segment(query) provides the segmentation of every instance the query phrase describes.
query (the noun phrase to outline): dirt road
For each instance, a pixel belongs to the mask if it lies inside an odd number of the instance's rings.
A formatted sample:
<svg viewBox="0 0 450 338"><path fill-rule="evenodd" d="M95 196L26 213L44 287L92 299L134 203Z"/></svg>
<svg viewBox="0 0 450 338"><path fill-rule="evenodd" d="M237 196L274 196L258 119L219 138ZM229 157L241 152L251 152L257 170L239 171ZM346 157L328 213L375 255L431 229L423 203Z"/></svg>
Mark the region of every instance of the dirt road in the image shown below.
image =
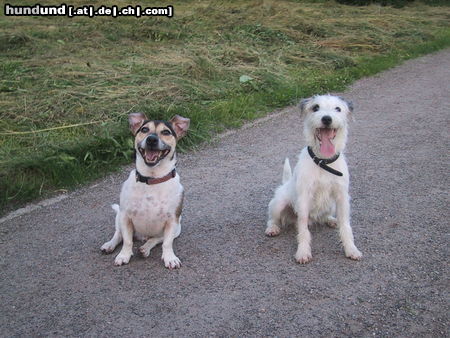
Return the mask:
<svg viewBox="0 0 450 338"><path fill-rule="evenodd" d="M128 170L73 193L62 200L0 223L1 280L0 285L0 335L6 337L17 336L147 336L151 337L176 336L449 336L448 199L449 176L450 54L448 50L414 60L377 76L359 81L342 95L355 102L355 120L352 124L346 153L351 173L352 222L357 245L364 255L362 262L355 262L345 258L335 230L324 227L312 228L313 263L303 266L296 264L293 258L296 246L294 229L288 229L276 238L265 237L266 208L274 189L281 180L282 162L287 155L293 163L302 146L302 125L297 113L292 109L225 136L213 145L203 147L200 151L181 156L179 170L186 193L182 235L175 241L175 251L184 264L180 270L168 272L160 261L161 247L157 247L146 260L136 254L128 266L113 267L113 255L102 255L99 248L113 233L114 214L109 205L118 201L120 186Z"/></svg>

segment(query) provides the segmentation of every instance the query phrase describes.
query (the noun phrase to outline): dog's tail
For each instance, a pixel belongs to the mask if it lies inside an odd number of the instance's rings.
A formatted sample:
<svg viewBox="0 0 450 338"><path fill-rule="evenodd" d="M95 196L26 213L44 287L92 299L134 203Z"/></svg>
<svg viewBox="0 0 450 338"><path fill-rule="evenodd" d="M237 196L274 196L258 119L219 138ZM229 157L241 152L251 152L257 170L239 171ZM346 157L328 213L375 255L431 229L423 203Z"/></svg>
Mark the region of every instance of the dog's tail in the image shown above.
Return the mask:
<svg viewBox="0 0 450 338"><path fill-rule="evenodd" d="M111 206L112 208L116 213L117 215L119 212L119 205L117 204L112 204Z"/></svg>
<svg viewBox="0 0 450 338"><path fill-rule="evenodd" d="M288 158L286 158L284 163L282 179L282 183L284 183L288 181L291 178L292 174L290 163Z"/></svg>

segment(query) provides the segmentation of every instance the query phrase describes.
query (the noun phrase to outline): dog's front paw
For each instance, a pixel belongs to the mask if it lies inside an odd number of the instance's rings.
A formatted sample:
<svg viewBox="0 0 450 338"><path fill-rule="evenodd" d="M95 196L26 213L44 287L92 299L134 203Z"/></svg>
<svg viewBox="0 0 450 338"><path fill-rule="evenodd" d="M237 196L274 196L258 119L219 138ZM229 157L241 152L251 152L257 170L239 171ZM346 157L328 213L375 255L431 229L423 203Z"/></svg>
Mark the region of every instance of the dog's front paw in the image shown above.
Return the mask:
<svg viewBox="0 0 450 338"><path fill-rule="evenodd" d="M114 263L114 265L119 266L126 264L128 264L130 260L131 256L132 255L128 255L120 253L116 256Z"/></svg>
<svg viewBox="0 0 450 338"><path fill-rule="evenodd" d="M310 250L308 250L298 249L295 256L295 260L300 264L304 264L309 263L312 259L312 255Z"/></svg>
<svg viewBox="0 0 450 338"><path fill-rule="evenodd" d="M274 224L269 224L266 229L265 232L265 233L267 236L272 237L276 236L280 234L280 227L278 225Z"/></svg>
<svg viewBox="0 0 450 338"><path fill-rule="evenodd" d="M179 258L173 254L171 255L163 256L162 258L164 261L165 267L171 270L174 269L180 268L181 266L181 262Z"/></svg>
<svg viewBox="0 0 450 338"><path fill-rule="evenodd" d="M105 243L101 246L101 251L106 254L112 253L114 251L115 247L115 245L110 241Z"/></svg>
<svg viewBox="0 0 450 338"><path fill-rule="evenodd" d="M358 250L356 246L352 246L351 248L347 249L345 249L345 253L346 257L347 257L353 260L361 260L362 258L362 253Z"/></svg>

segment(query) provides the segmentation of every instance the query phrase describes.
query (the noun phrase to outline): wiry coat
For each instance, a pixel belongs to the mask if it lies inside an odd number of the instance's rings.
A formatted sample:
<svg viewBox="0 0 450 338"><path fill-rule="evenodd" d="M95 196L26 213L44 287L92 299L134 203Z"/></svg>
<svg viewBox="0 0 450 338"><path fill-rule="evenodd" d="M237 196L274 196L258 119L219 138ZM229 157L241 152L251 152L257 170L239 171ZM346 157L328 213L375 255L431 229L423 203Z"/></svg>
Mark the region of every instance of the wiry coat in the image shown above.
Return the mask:
<svg viewBox="0 0 450 338"><path fill-rule="evenodd" d="M283 184L277 188L275 195L269 204L269 218L266 230L268 236L278 236L282 224L294 222L298 230L298 247L295 257L299 263L308 263L312 257L310 244L311 236L307 224L320 223L338 227L346 256L353 259L360 259L362 255L354 244L352 230L350 226L349 185L349 172L343 151L345 147L347 136L347 119L353 108L350 103L338 97L327 95L323 96L316 96L302 101L300 107L302 115L306 117L304 125L304 133L307 144L318 157L327 159L339 153L337 160L327 165L342 173L342 177L335 175L318 166L311 157L306 146L301 152L297 163L292 174L288 160L286 160L283 172Z"/></svg>

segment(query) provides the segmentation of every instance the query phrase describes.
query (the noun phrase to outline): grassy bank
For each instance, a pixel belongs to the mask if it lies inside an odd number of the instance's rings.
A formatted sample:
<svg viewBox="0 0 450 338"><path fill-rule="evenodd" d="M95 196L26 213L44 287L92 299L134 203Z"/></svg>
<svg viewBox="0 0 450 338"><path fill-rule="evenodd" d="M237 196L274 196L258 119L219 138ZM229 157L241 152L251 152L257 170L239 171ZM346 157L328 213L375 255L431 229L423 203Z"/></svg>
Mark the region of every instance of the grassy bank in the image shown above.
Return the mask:
<svg viewBox="0 0 450 338"><path fill-rule="evenodd" d="M225 129L239 126L242 122L262 116L273 109L314 93L340 90L354 80L388 68L406 59L450 46L450 6L428 6L418 1L400 9L373 5L360 7L340 5L333 1L250 1L172 1L175 11L175 17L122 18L12 17L0 16L0 207L3 211L37 197L91 180L118 168L120 164L131 162L131 142L126 123L126 115L132 111L143 111L153 118L167 118L177 113L191 118L192 131L180 146L185 150ZM144 7L162 5L166 3L151 1L130 2ZM88 1L74 0L69 5L83 5ZM118 1L105 1L103 5L124 4ZM8 1L15 6L20 1Z"/></svg>

